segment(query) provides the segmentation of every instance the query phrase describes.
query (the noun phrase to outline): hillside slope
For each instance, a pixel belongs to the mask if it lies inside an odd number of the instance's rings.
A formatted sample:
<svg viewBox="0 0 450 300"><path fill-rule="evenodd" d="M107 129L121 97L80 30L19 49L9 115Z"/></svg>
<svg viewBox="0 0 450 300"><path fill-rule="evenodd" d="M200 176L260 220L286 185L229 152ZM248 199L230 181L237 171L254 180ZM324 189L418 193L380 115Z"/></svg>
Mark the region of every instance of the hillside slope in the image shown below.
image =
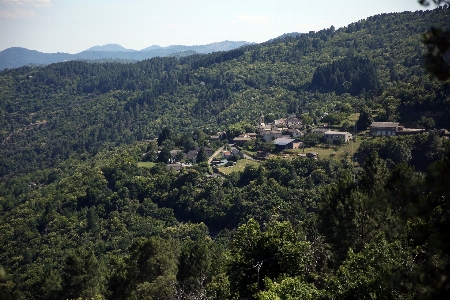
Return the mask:
<svg viewBox="0 0 450 300"><path fill-rule="evenodd" d="M432 25L443 27L448 26L449 10L437 9L432 11L377 15L336 30L332 27L319 32L278 39L262 44L245 46L234 50L204 55L195 55L179 58L155 58L131 64L105 63L100 64L73 61L41 67L25 67L1 72L0 134L1 146L0 176L52 165L76 152L94 153L108 145L116 145L156 137L163 126L168 126L175 131L187 131L193 128L207 128L213 132L226 126L241 121L253 122L262 110L270 118L281 117L289 113L299 114L308 113L315 118L345 101L358 110L369 103L382 110L393 109L398 120L414 125L423 113L434 118L437 126L448 127L448 89L429 79L420 65L424 49L420 35ZM372 79L349 78L346 73L359 74L351 69L325 68L329 64L353 57L361 57L370 62ZM358 82L357 93L341 88L322 93L313 87L313 75L319 66L323 75L346 83L350 89L353 81ZM393 108L389 101L389 96L395 99ZM360 68L356 63L347 68ZM45 120L45 125L32 125Z"/></svg>
<svg viewBox="0 0 450 300"><path fill-rule="evenodd" d="M359 145L357 163L347 153L340 158L323 153L316 159L296 155L256 161L244 167L238 163L227 175L210 176L207 163L195 164L177 171L167 170L165 163L141 162L148 154L156 154L158 142L145 140L162 132L158 139L162 155L174 146L191 149L208 144L208 133L225 126L229 135L237 125L252 128L251 123L263 110L266 120L294 113L318 122L325 112L336 115L357 110L381 120L393 119L414 123L419 115L439 124L448 124L449 89L426 76L420 65L420 37L410 29L432 20L448 25L448 12L434 11L377 16L338 30L331 28L318 33L280 39L227 52L176 58L158 58L130 64L69 62L42 67L25 67L0 73L1 170L0 191L0 299L324 299L447 299L450 291L450 205L450 156L449 139L435 130L409 136L361 137L345 146Z"/></svg>

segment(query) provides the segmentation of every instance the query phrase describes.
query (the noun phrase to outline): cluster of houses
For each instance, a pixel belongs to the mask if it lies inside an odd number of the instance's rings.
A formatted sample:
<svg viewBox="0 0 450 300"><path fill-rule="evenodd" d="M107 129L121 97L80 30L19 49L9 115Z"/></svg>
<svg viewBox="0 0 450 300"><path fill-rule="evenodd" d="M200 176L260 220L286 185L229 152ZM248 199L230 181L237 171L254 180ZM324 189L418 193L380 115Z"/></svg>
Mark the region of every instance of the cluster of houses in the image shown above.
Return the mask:
<svg viewBox="0 0 450 300"><path fill-rule="evenodd" d="M172 170L177 171L181 170L184 167L190 167L193 165L189 163L181 163L181 160L195 162L197 158L200 148L198 148L194 150L190 150L186 153L183 152L183 150L172 150L170 151L171 157L168 164L166 165L168 170ZM208 147L203 147L204 151L207 157L211 157L213 155L214 151L212 148Z"/></svg>
<svg viewBox="0 0 450 300"><path fill-rule="evenodd" d="M231 142L237 146L244 146L246 143L259 137L266 142L272 142L278 150L289 149L295 149L304 147L302 139L307 133L303 126L302 121L295 116L291 116L285 119L279 119L267 125L264 121L264 115L260 114L258 125L254 133L244 133L233 139ZM407 135L419 133L423 132L423 129L409 128L402 127L398 122L373 122L370 126L369 134L373 136L386 136ZM352 133L330 130L326 126L311 129L307 134L315 134L320 136L327 141L345 143L349 142L353 137ZM173 170L179 170L183 167L192 166L188 163L183 165L180 160L195 162L198 154L199 148L185 153L180 150L171 150L172 159L166 168ZM232 147L231 150L223 150L221 159L212 159L210 164L214 166L224 166L232 164L229 160L234 156L244 159L244 154L239 150ZM220 132L215 135L211 136L210 141L214 141L221 140L226 138L226 132ZM210 158L213 154L214 150L208 147L204 147L205 155ZM314 158L317 157L317 153L311 152L306 154L302 153L298 155ZM262 158L269 156L271 154L259 150L258 155Z"/></svg>
<svg viewBox="0 0 450 300"><path fill-rule="evenodd" d="M172 163L181 160L186 160L194 162L196 161L200 148L198 148L194 150L190 150L186 153L183 152L183 150L172 150L170 151L172 159L171 157L170 161ZM213 155L214 151L213 149L208 147L203 147L204 151L207 157L209 157Z"/></svg>
<svg viewBox="0 0 450 300"><path fill-rule="evenodd" d="M233 139L232 142L238 146L242 146L249 141L256 138L259 135L263 141L268 142L273 142L273 143L277 149L294 149L303 147L303 143L301 140L307 133L303 128L302 120L297 118L296 116L291 116L285 119L280 119L268 124L264 123L264 115L261 113L256 131L259 133L245 133ZM333 131L326 128L316 128L309 131L312 133L321 135L324 139L332 142L339 141L346 143L352 139L352 134L348 132Z"/></svg>

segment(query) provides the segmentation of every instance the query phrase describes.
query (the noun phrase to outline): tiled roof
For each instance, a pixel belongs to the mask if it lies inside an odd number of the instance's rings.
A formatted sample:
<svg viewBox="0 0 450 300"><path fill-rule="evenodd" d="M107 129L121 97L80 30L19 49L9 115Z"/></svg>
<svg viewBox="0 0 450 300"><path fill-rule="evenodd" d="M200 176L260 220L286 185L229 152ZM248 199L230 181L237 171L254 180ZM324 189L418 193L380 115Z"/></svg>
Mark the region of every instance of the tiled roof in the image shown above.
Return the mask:
<svg viewBox="0 0 450 300"><path fill-rule="evenodd" d="M369 126L372 127L396 127L400 124L397 122L371 122L373 123Z"/></svg>
<svg viewBox="0 0 450 300"><path fill-rule="evenodd" d="M295 139L285 138L278 138L273 141L273 142L275 145L284 146L294 141L295 141Z"/></svg>

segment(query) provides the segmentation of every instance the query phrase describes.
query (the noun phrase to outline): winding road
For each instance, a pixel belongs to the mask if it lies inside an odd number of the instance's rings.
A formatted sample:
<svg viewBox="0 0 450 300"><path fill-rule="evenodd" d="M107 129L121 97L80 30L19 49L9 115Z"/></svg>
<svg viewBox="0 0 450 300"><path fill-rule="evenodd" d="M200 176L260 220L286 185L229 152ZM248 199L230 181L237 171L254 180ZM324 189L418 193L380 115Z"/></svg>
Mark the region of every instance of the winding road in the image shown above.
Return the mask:
<svg viewBox="0 0 450 300"><path fill-rule="evenodd" d="M223 147L222 147L218 149L209 157L208 162L208 164L210 164L214 158L215 157L225 148Z"/></svg>

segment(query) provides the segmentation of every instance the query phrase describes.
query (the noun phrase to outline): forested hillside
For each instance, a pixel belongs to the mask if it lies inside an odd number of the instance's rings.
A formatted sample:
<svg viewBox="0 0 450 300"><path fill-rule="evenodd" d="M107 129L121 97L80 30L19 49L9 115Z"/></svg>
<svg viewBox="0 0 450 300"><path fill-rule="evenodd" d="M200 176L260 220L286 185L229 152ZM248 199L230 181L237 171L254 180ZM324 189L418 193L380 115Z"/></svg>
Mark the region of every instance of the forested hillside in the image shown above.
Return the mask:
<svg viewBox="0 0 450 300"><path fill-rule="evenodd" d="M339 29L333 27L317 32L280 38L262 44L245 46L231 51L200 55L158 58L127 64L72 61L41 67L24 67L0 72L0 299L406 299L445 299L450 293L449 209L450 153L448 138L435 130L450 126L450 87L428 75L421 64L424 51L421 36L431 25L450 30L450 10L441 8L436 10L377 15ZM324 114L358 113L378 121L396 121L408 126L427 126L427 131L413 136L383 137L364 137L353 157L347 152L341 160L330 156L314 159L300 156L290 159L269 159L226 175L210 176L208 165L200 163L177 172L169 171L162 162L144 166L137 164L160 145L206 145L206 137L226 128L230 135L236 127L256 123L261 111L268 121L294 114L316 125ZM158 143L147 141L159 137Z"/></svg>
<svg viewBox="0 0 450 300"><path fill-rule="evenodd" d="M448 88L437 84L426 75L421 63L424 47L421 42L421 34L432 25L448 28L448 9L438 9L434 11L378 15L337 30L331 28L314 33L274 40L264 44L246 46L235 50L179 58L156 58L131 64L71 62L59 63L40 68L25 67L1 72L0 176L34 170L44 167L53 166L73 153L93 153L110 145L119 145L156 137L163 126L170 126L173 130L186 132L195 128L207 128L213 132L239 121L254 122L261 111L275 118L290 113L300 114L308 112L314 117L333 108L340 102L350 103L357 112L367 103L385 112L385 119L396 119L406 125L416 124L423 115L433 118L437 127L448 127ZM36 122L45 122L35 127Z"/></svg>

